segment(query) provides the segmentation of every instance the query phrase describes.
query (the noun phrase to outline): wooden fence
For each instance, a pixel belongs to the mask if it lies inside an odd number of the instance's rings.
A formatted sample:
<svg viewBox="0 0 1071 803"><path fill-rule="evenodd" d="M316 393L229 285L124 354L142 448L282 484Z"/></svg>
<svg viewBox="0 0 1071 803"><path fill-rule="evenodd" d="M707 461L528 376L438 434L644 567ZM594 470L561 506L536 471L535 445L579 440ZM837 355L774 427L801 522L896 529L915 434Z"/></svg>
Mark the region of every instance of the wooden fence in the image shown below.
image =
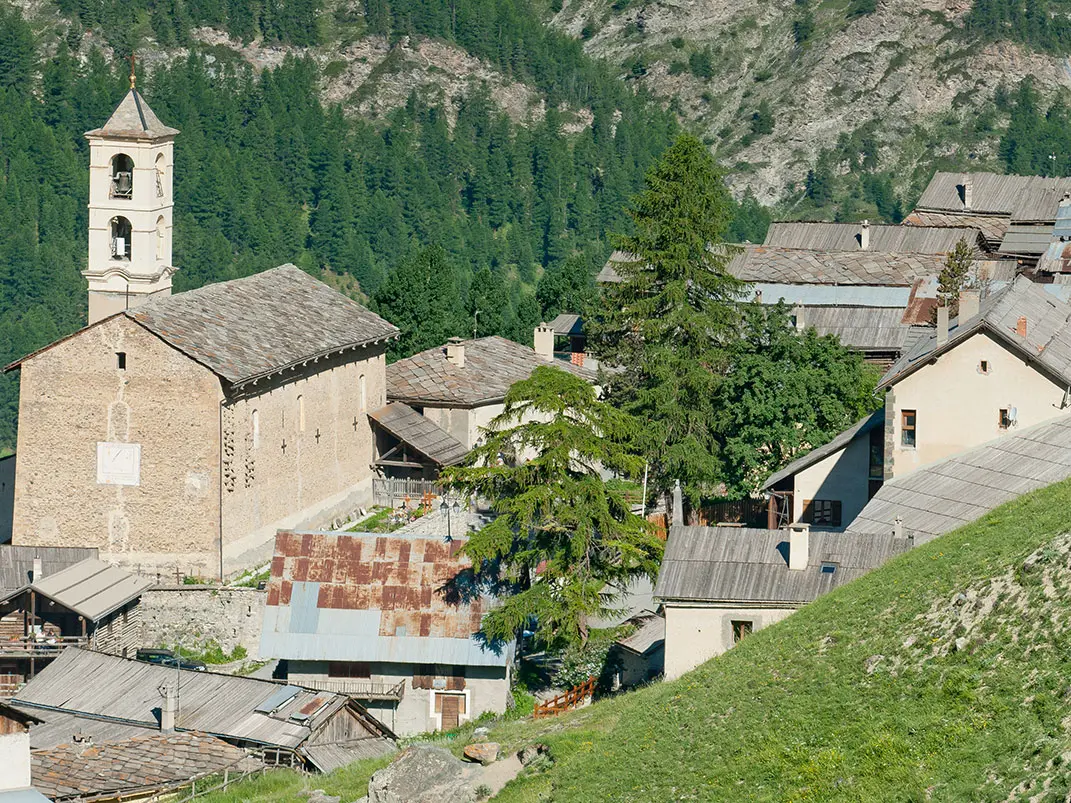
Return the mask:
<svg viewBox="0 0 1071 803"><path fill-rule="evenodd" d="M586 681L562 694L536 705L533 714L534 719L556 716L579 707L588 699L593 696L596 681L596 677L591 677Z"/></svg>
<svg viewBox="0 0 1071 803"><path fill-rule="evenodd" d="M372 484L373 496L373 505L385 507L394 507L408 499L410 503L417 503L427 494L434 496L441 496L441 488L437 483L431 480L416 478L373 478Z"/></svg>

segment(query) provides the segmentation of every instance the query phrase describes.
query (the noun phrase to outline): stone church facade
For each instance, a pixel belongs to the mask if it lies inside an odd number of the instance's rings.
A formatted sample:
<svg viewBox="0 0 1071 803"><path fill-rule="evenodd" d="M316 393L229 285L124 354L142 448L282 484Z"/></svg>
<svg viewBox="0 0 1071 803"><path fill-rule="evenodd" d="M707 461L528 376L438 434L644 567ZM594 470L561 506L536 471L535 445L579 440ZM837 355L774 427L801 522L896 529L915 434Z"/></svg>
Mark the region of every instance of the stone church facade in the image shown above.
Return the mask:
<svg viewBox="0 0 1071 803"><path fill-rule="evenodd" d="M144 571L226 577L269 558L277 529L315 527L370 501L374 438L367 413L385 404L385 348L398 329L290 264L248 277L170 296L170 266L165 287L152 280L93 301L94 280L90 275L91 321L87 327L7 367L20 372L19 438L16 456L13 538L15 544L98 547L102 558ZM159 276L159 265L170 262L169 214L163 261L155 248L128 251L114 276ZM107 257L94 257L91 237L90 269ZM140 114L157 119L138 98Z"/></svg>

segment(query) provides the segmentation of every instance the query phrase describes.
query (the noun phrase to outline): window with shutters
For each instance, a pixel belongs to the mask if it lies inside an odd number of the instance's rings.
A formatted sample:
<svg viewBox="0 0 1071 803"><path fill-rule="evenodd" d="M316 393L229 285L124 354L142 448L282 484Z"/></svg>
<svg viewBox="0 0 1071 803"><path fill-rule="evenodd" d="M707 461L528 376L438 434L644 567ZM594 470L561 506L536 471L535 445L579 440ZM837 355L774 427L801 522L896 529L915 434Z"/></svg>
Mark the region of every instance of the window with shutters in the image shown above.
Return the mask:
<svg viewBox="0 0 1071 803"><path fill-rule="evenodd" d="M816 526L840 527L842 523L842 502L838 500L804 500L804 506L803 521Z"/></svg>
<svg viewBox="0 0 1071 803"><path fill-rule="evenodd" d="M916 446L916 410L903 410L901 417L901 442L902 446L913 448Z"/></svg>
<svg viewBox="0 0 1071 803"><path fill-rule="evenodd" d="M419 665L414 673L411 684L413 689L432 689L435 677L435 665Z"/></svg>

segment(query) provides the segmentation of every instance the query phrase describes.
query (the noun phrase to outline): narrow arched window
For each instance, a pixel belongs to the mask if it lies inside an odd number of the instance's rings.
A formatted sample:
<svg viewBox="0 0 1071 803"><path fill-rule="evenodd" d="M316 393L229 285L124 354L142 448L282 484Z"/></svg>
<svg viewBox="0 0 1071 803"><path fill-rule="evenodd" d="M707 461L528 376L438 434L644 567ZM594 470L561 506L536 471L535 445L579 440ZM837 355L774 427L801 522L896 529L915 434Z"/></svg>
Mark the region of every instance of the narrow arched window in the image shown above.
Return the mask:
<svg viewBox="0 0 1071 803"><path fill-rule="evenodd" d="M118 216L110 220L112 251L112 259L129 260L131 256L131 243L132 227L130 221L124 217Z"/></svg>
<svg viewBox="0 0 1071 803"><path fill-rule="evenodd" d="M303 395L299 395L297 398L298 410L298 428L299 432L305 432L305 405Z"/></svg>
<svg viewBox="0 0 1071 803"><path fill-rule="evenodd" d="M359 388L360 410L364 412L367 408L366 383L366 377L362 374L359 378Z"/></svg>
<svg viewBox="0 0 1071 803"><path fill-rule="evenodd" d="M156 225L156 256L157 260L161 260L165 259L166 251L166 224L163 216L159 216Z"/></svg>
<svg viewBox="0 0 1071 803"><path fill-rule="evenodd" d="M132 198L133 178L133 160L128 155L121 153L115 155L111 161L111 179L110 198L128 199Z"/></svg>
<svg viewBox="0 0 1071 803"><path fill-rule="evenodd" d="M155 162L155 173L156 193L158 197L164 197L165 193L166 179L166 159L163 153L157 155Z"/></svg>
<svg viewBox="0 0 1071 803"><path fill-rule="evenodd" d="M258 448L260 439L259 416L258 410L254 409L251 414L252 442L252 448Z"/></svg>

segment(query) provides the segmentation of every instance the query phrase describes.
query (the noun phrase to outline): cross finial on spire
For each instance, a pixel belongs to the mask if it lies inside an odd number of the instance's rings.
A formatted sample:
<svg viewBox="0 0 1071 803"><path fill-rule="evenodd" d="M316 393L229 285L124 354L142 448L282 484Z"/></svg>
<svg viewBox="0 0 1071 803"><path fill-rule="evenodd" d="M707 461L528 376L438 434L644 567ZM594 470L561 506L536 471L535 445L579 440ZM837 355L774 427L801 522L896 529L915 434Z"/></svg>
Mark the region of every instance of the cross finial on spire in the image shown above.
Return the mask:
<svg viewBox="0 0 1071 803"><path fill-rule="evenodd" d="M130 89L134 90L136 86L136 76L135 69L136 55L133 51L130 56L130 73L129 77L130 85Z"/></svg>

